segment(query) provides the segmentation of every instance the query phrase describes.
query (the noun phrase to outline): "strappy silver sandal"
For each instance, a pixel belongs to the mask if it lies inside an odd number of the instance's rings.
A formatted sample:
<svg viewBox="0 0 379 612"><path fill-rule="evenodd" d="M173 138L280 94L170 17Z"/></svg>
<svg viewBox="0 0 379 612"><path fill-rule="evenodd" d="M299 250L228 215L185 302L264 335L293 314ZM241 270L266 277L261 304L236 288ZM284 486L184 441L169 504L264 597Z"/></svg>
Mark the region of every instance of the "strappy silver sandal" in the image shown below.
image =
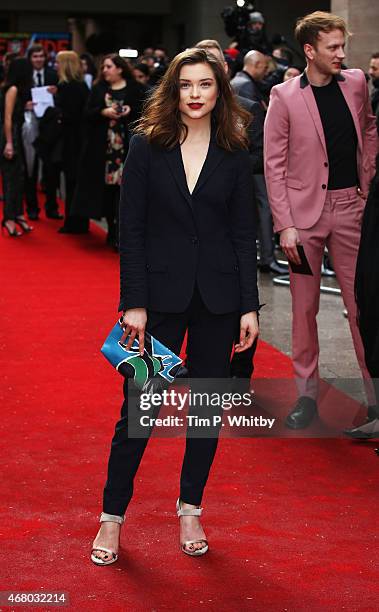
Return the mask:
<svg viewBox="0 0 379 612"><path fill-rule="evenodd" d="M92 548L91 557L92 562L98 565L104 566L114 563L118 560L118 554L110 549L100 546ZM122 525L124 521L124 516L113 515L102 512L100 516L99 523L106 522L114 522ZM94 555L95 551L105 552L112 556L110 559L103 559Z"/></svg>
<svg viewBox="0 0 379 612"><path fill-rule="evenodd" d="M192 556L199 556L205 554L209 548L208 543L206 539L202 539L198 540L192 540L186 541L181 544L181 550L186 554ZM201 516L202 514L203 508L186 509L182 509L179 497L176 503L177 516ZM187 545L196 544L198 543L204 543L205 545L200 549L196 549L192 551L187 549Z"/></svg>

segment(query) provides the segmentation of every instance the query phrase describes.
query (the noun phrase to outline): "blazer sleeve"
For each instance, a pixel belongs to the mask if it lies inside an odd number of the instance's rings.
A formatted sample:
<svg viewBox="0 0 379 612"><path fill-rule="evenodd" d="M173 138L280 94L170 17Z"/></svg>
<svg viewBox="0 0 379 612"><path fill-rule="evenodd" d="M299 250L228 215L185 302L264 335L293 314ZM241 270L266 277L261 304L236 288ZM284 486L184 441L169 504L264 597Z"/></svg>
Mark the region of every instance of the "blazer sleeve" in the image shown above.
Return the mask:
<svg viewBox="0 0 379 612"><path fill-rule="evenodd" d="M106 107L105 102L105 97L106 89L100 83L93 86L88 99L85 111L85 117L91 122L104 123L108 123L108 119L102 115L101 116L101 111Z"/></svg>
<svg viewBox="0 0 379 612"><path fill-rule="evenodd" d="M288 160L289 124L288 110L284 102L280 100L279 92L275 86L271 92L270 101L264 127L264 166L266 183L270 205L274 221L275 231L281 231L290 227L294 227L294 223L291 212L285 179L287 170Z"/></svg>
<svg viewBox="0 0 379 612"><path fill-rule="evenodd" d="M146 308L148 299L145 241L146 224L148 204L148 179L150 160L150 146L144 136L134 135L131 140L128 155L124 166L120 198L120 296L119 311L134 308Z"/></svg>
<svg viewBox="0 0 379 612"><path fill-rule="evenodd" d="M263 174L263 144L264 114L262 106L258 103L253 103L251 110L252 116L252 121L249 127L248 132L250 143L249 149L253 166L253 174Z"/></svg>
<svg viewBox="0 0 379 612"><path fill-rule="evenodd" d="M257 221L254 203L254 191L251 164L248 153L240 150L237 161L237 174L230 205L230 223L232 244L237 257L240 279L241 305L241 314L259 310L259 302L257 282L257 267L256 234Z"/></svg>

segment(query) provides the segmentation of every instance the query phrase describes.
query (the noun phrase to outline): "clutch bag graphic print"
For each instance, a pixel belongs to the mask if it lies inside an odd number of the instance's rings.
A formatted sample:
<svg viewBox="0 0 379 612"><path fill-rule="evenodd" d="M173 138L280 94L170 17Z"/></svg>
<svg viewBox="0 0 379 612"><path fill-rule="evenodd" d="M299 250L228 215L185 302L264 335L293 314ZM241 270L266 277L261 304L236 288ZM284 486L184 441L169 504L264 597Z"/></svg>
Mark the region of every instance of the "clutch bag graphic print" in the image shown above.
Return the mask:
<svg viewBox="0 0 379 612"><path fill-rule="evenodd" d="M126 349L127 339L123 343L121 339L124 333L122 326L122 319L120 319L113 328L103 344L101 351L106 358L118 372L127 378L133 379L136 386L140 389L163 386L165 382L169 384L173 382L181 367L182 361L179 357L150 334L145 331L145 345L143 357L139 353L139 342L136 337L131 348Z"/></svg>

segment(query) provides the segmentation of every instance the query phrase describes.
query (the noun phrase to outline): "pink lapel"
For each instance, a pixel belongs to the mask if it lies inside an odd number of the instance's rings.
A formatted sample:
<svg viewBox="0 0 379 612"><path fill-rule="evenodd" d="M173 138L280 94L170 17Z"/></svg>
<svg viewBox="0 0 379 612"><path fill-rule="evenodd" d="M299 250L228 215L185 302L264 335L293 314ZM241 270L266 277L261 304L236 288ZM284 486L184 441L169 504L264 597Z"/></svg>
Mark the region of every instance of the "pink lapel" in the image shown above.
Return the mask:
<svg viewBox="0 0 379 612"><path fill-rule="evenodd" d="M306 104L315 126L326 156L327 158L327 152L325 138L322 124L316 101L311 87L312 86L308 85L300 90L303 96Z"/></svg>
<svg viewBox="0 0 379 612"><path fill-rule="evenodd" d="M363 147L361 127L359 121L351 90L348 84L346 79L344 80L338 80L338 83L343 94L352 116L354 123L357 135L358 141L358 145L361 152Z"/></svg>

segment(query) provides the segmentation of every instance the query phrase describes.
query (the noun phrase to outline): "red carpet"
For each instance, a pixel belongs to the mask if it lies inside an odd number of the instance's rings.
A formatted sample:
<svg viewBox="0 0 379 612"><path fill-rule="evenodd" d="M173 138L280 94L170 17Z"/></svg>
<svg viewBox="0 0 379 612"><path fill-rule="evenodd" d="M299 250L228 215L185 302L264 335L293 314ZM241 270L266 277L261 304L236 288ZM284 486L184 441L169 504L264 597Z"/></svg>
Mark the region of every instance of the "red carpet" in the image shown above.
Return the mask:
<svg viewBox="0 0 379 612"><path fill-rule="evenodd" d="M35 224L35 232L16 241L5 237L0 242L2 273L0 305L1 319L1 462L2 468L0 529L2 556L0 590L67 591L71 610L154 611L167 610L260 611L378 610L378 480L379 460L373 452L375 443L355 443L343 440L222 439L204 501L204 522L211 549L208 555L198 560L187 557L178 551L178 523L174 510L184 440L152 439L137 477L135 496L123 529L120 562L110 567L98 568L89 561L90 546L96 531L109 445L121 403L121 381L98 351L114 320L118 296L118 258L105 248L103 232L93 226L90 236L64 236L56 234L57 222L42 220ZM290 359L262 342L257 357L257 375L262 376L291 376Z"/></svg>

